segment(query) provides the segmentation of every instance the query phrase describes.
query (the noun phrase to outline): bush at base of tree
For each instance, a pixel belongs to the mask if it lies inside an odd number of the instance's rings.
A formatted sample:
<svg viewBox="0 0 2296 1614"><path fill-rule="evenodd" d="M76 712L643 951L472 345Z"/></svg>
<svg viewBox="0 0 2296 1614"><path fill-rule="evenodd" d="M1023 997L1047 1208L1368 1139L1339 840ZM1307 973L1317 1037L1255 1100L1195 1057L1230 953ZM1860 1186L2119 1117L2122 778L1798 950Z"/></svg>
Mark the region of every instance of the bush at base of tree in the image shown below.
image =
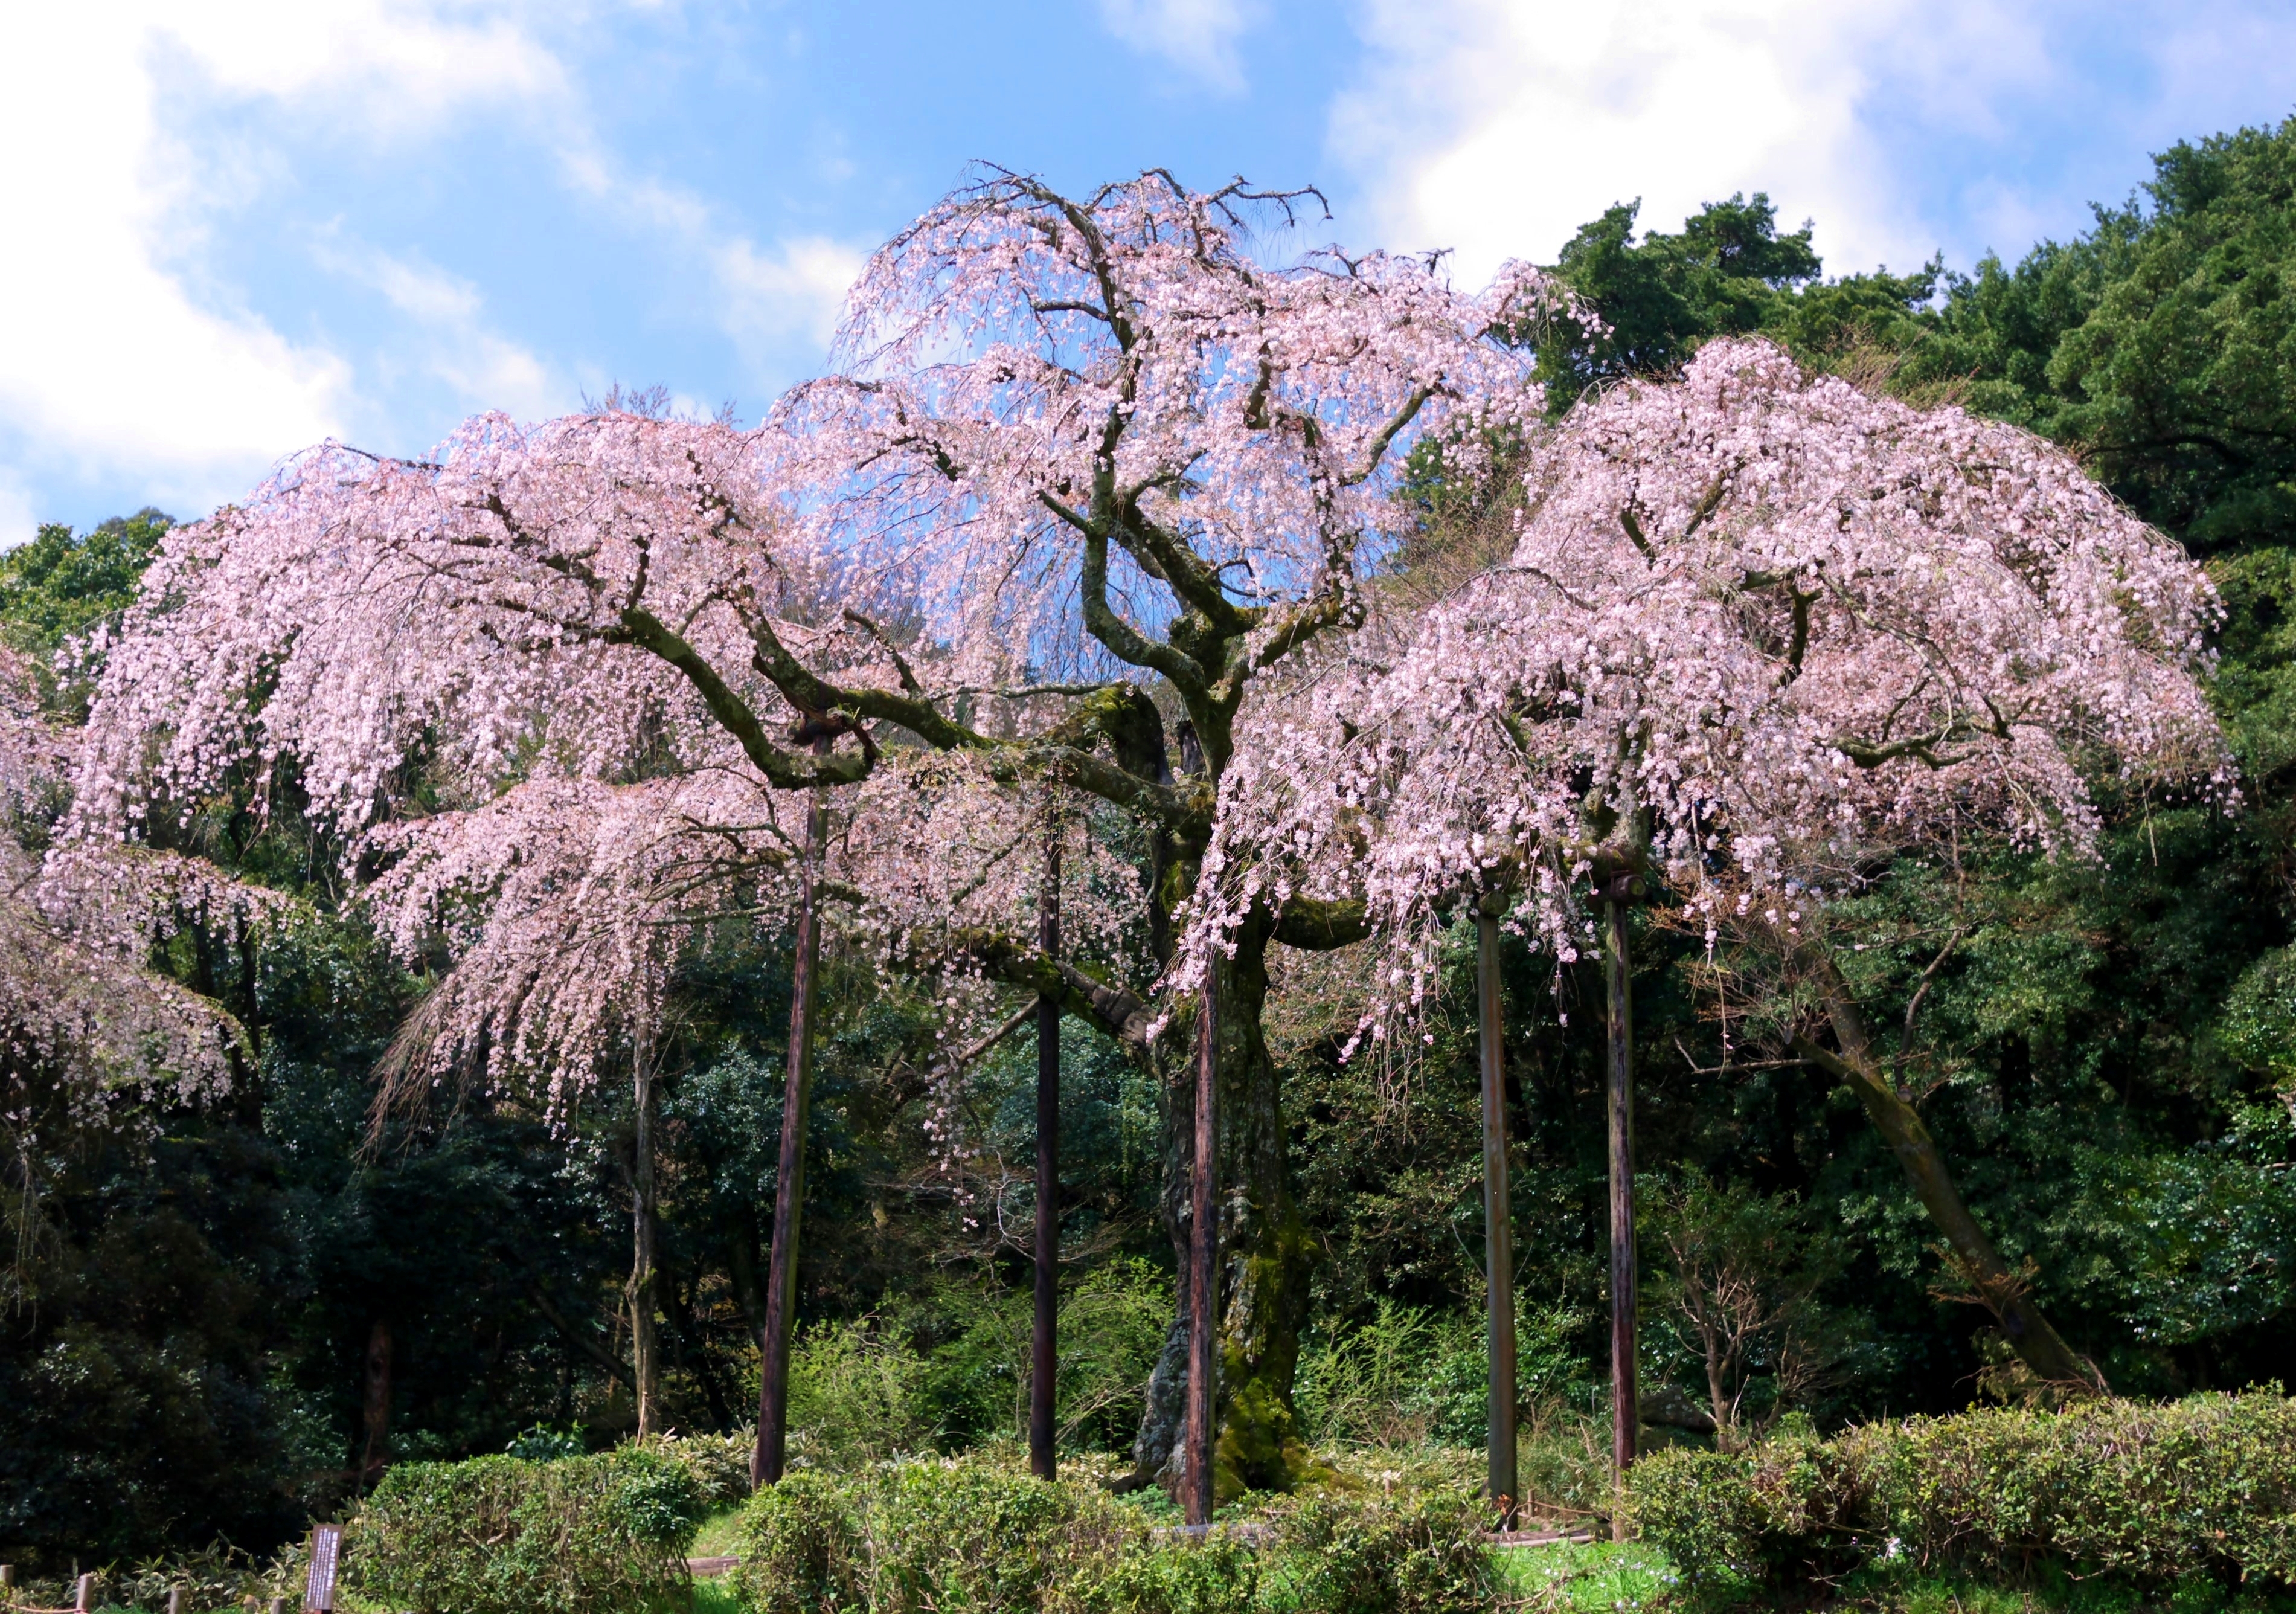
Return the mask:
<svg viewBox="0 0 2296 1614"><path fill-rule="evenodd" d="M1438 1614L1487 1607L1496 1582L1477 1502L1465 1492L1434 1492L1377 1500L1340 1495L1280 1499L1199 1544L1157 1527L1154 1516L1082 1485L1048 1484L982 1461L898 1463L850 1478L801 1471L756 1496L745 1519L738 1594L755 1614L867 1610L870 1614L1036 1609L1068 1614L1190 1614L1280 1609L1310 1614Z"/></svg>
<svg viewBox="0 0 2296 1614"><path fill-rule="evenodd" d="M702 1496L686 1466L660 1453L627 1446L603 1454L543 1462L494 1455L458 1463L405 1463L390 1471L345 1535L346 1577L377 1601L431 1614L683 1614L691 1590L684 1557L702 1517Z"/></svg>
<svg viewBox="0 0 2296 1614"><path fill-rule="evenodd" d="M1733 1457L1688 1450L1657 1453L1633 1470L1630 1499L1639 1529L1669 1553L1691 1584L1714 1592L1750 1591L1831 1579L1872 1562L1906 1560L1925 1570L2020 1572L2052 1563L2073 1573L2155 1585L2197 1573L2251 1584L2296 1585L2296 1402L2271 1391L2205 1396L2162 1404L2099 1399L2057 1412L2005 1408L1856 1428L1830 1441L1785 1437Z"/></svg>

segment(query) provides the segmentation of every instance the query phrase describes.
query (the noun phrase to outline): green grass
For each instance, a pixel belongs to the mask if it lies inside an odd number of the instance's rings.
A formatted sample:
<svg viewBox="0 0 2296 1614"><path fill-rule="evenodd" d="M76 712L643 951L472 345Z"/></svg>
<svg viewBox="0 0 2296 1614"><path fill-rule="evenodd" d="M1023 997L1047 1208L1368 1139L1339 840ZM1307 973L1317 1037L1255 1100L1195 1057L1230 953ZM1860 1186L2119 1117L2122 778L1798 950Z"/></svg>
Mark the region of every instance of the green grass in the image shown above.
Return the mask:
<svg viewBox="0 0 2296 1614"><path fill-rule="evenodd" d="M694 1580L691 1605L693 1614L744 1614L743 1607L738 1600L733 1577L726 1576Z"/></svg>
<svg viewBox="0 0 2296 1614"><path fill-rule="evenodd" d="M2017 1583L1926 1573L1903 1563L1875 1566L1847 1577L1829 1594L1804 1593L1790 1600L1795 1610L1833 1610L1858 1614L2296 1614L2296 1592L2227 1587L2210 1576L2195 1575L2149 1593L2120 1580L2076 1578L2047 1562ZM1553 1614L1636 1614L1641 1610L1677 1614L1763 1614L1775 1604L1759 1597L1726 1607L1682 1593L1673 1565L1649 1544L1557 1544L1503 1549L1496 1554L1504 1588L1499 1607Z"/></svg>
<svg viewBox="0 0 2296 1614"><path fill-rule="evenodd" d="M2030 1576L2013 1583L1927 1574L1911 1566L1878 1565L1847 1577L1837 1589L1834 1603L1882 1614L2296 1614L2296 1593L2227 1586L2210 1574L2194 1574L2148 1593L2120 1579L2073 1577L2059 1565L2043 1562Z"/></svg>
<svg viewBox="0 0 2296 1614"><path fill-rule="evenodd" d="M738 1505L710 1514L704 1519L688 1552L689 1557L701 1558L733 1555L737 1554L742 1508Z"/></svg>
<svg viewBox="0 0 2296 1614"><path fill-rule="evenodd" d="M1576 1614L1629 1614L1658 1605L1673 1592L1677 1579L1672 1566L1659 1549L1643 1543L1564 1543L1502 1549L1496 1554L1506 1596L1529 1608Z"/></svg>

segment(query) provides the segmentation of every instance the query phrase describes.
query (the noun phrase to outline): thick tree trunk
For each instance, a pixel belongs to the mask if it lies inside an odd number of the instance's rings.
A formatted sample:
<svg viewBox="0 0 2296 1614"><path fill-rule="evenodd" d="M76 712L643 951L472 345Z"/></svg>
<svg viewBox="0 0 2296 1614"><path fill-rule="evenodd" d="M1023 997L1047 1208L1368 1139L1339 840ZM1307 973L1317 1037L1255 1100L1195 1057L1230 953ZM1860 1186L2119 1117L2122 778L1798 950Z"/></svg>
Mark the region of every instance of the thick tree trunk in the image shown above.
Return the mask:
<svg viewBox="0 0 2296 1614"><path fill-rule="evenodd" d="M1605 898L1607 930L1605 951L1609 1192L1611 1267L1613 1447L1615 1479L1622 1494L1626 1474L1636 1456L1638 1425L1637 1363L1637 1271L1636 1239L1631 990L1627 913L1632 883L1627 876L1614 876ZM1613 1540L1626 1540L1628 1528L1624 1507L1618 1505L1612 1514Z"/></svg>
<svg viewBox="0 0 2296 1614"><path fill-rule="evenodd" d="M653 1134L655 1085L651 1050L643 1047L638 1050L634 1070L634 1125L632 1175L633 1264L627 1293L632 1321L633 1357L638 1439L660 1433L660 1356L655 1291L655 1248L656 1182Z"/></svg>
<svg viewBox="0 0 2296 1614"><path fill-rule="evenodd" d="M1881 1066L1847 983L1830 961L1821 961L1816 981L1841 1053L1833 1056L1807 1039L1796 1039L1797 1050L1848 1083L1895 1156L1972 1291L1995 1316L2009 1345L2039 1379L2058 1394L2086 1395L2106 1391L2101 1371L2070 1350L2035 1305L2026 1284L2012 1272L1962 1199L1940 1149L1917 1111L1898 1091Z"/></svg>
<svg viewBox="0 0 2296 1614"><path fill-rule="evenodd" d="M1059 1149L1062 1009L1052 999L1040 995L1037 1010L1037 1142L1036 1164L1035 1280L1029 1431L1032 1472L1048 1481L1056 1477L1057 1296L1059 1225ZM1048 959L1058 957L1060 940L1059 910L1060 845L1048 822L1039 904L1039 946Z"/></svg>
<svg viewBox="0 0 2296 1614"><path fill-rule="evenodd" d="M1477 914L1479 1040L1481 1099L1487 1270L1488 1434L1488 1493L1497 1511L1501 1528L1510 1526L1518 1496L1516 1415L1517 1354L1513 1271L1511 1196L1509 1191L1497 930L1496 919L1487 911Z"/></svg>
<svg viewBox="0 0 2296 1614"><path fill-rule="evenodd" d="M800 1223L804 1198L805 1143L808 1125L818 958L817 860L825 837L825 811L821 792L815 790L808 806L793 974L790 1040L766 1301L757 1442L750 1464L753 1487L778 1483L785 1470L788 1371L795 1309ZM816 741L816 754L826 753L827 739Z"/></svg>
<svg viewBox="0 0 2296 1614"><path fill-rule="evenodd" d="M1265 1045L1260 1022L1267 992L1265 929L1247 925L1236 938L1234 958L1219 959L1214 969L1221 1294L1213 1465L1216 1496L1223 1501L1246 1489L1289 1489L1310 1467L1292 1398L1314 1247L1292 1195L1285 1127L1276 1072ZM1164 1214L1183 1278L1178 1299L1181 1313L1150 1382L1143 1424L1134 1447L1135 1483L1158 1482L1177 1499L1184 1486L1182 1424L1190 1379L1185 1344L1188 1261L1194 1223L1189 1199L1194 1158L1192 1059L1185 1077L1167 1091Z"/></svg>

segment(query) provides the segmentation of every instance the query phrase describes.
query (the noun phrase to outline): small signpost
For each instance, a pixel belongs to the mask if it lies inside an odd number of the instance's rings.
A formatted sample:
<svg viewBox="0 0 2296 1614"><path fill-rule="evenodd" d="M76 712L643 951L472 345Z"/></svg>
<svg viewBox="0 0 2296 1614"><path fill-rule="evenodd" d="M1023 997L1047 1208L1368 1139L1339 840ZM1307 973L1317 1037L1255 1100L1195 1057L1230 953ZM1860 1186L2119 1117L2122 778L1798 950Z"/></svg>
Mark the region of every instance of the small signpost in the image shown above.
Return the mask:
<svg viewBox="0 0 2296 1614"><path fill-rule="evenodd" d="M341 1533L340 1526L324 1523L314 1528L304 1606L306 1613L331 1614L336 1606L336 1585Z"/></svg>

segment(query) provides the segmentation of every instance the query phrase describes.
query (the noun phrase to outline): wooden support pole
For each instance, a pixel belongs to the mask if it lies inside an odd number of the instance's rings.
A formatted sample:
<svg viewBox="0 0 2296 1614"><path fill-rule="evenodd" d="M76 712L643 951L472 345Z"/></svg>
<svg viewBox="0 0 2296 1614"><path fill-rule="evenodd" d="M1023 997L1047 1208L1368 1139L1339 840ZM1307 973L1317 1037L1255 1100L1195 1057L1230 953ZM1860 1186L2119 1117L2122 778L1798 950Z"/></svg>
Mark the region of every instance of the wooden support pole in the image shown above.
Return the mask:
<svg viewBox="0 0 2296 1614"><path fill-rule="evenodd" d="M169 1588L166 1614L189 1614L186 1588L178 1585Z"/></svg>
<svg viewBox="0 0 2296 1614"><path fill-rule="evenodd" d="M1030 1469L1041 1479L1056 1478L1057 1279L1058 1275L1061 1009L1049 995L1040 995L1037 1009L1037 1036L1035 1269L1029 1422ZM1047 959L1057 958L1060 940L1059 894L1061 860L1057 818L1048 805L1038 917L1038 946Z"/></svg>
<svg viewBox="0 0 2296 1614"><path fill-rule="evenodd" d="M79 1614L86 1614L94 1608L95 1575L91 1572L80 1575L77 1583L75 1606Z"/></svg>
<svg viewBox="0 0 2296 1614"><path fill-rule="evenodd" d="M788 1371L795 1309L800 1224L804 1198L805 1145L808 1124L819 943L817 902L820 855L825 842L825 800L818 786L810 794L801 860L800 913L793 964L791 1026L769 1263L760 1383L758 1437L750 1465L753 1487L778 1483L785 1468ZM827 755L831 738L824 735L813 741L816 756Z"/></svg>
<svg viewBox="0 0 2296 1614"><path fill-rule="evenodd" d="M1498 1528L1510 1528L1519 1497L1516 1431L1517 1362L1513 1270L1511 1198L1509 1190L1496 918L1488 912L1478 912L1478 994L1487 1267L1488 1437L1488 1491L1498 1514Z"/></svg>
<svg viewBox="0 0 2296 1614"><path fill-rule="evenodd" d="M1635 1213L1632 1028L1628 909L1641 883L1627 874L1613 874L1604 890L1607 926L1605 951L1609 1185L1614 1482L1613 1540L1624 1541L1628 1534L1625 1499L1626 1474L1635 1459L1638 1429L1637 1361L1637 1272Z"/></svg>
<svg viewBox="0 0 2296 1614"><path fill-rule="evenodd" d="M1218 1137L1216 1107L1217 1042L1216 987L1208 981L1200 1017L1194 1088L1193 1142L1191 1186L1189 1369L1185 1416L1185 1521L1189 1526L1209 1527L1215 1503L1212 1452L1216 1407L1217 1343L1218 1329Z"/></svg>

